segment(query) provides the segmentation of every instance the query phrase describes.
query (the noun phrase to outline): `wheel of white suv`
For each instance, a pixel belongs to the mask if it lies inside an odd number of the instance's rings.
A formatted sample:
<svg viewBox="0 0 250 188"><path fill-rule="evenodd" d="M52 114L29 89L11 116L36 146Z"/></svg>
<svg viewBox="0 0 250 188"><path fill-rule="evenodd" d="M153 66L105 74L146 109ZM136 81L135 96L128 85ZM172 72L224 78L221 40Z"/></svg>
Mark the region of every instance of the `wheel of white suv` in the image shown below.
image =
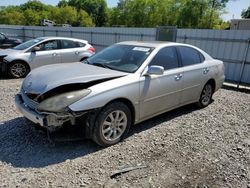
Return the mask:
<svg viewBox="0 0 250 188"><path fill-rule="evenodd" d="M108 146L113 145L117 143L124 138L124 136L128 133L131 123L131 113L129 108L123 103L119 102L115 102L110 104L103 108L99 114L95 123L95 126L93 134L93 140L98 144L105 147Z"/></svg>
<svg viewBox="0 0 250 188"><path fill-rule="evenodd" d="M21 62L17 62L19 61L11 63L8 67L8 74L13 78L24 78L29 72L29 68L25 63Z"/></svg>

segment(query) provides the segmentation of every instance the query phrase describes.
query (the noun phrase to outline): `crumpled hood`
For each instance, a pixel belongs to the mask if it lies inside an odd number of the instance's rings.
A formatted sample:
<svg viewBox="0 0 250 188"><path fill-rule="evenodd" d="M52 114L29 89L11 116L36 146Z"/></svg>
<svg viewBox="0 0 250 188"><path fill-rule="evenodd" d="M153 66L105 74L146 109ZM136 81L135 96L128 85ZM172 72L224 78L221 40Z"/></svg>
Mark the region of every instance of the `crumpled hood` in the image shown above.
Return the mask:
<svg viewBox="0 0 250 188"><path fill-rule="evenodd" d="M45 66L35 69L29 73L23 82L22 88L25 92L29 93L38 94L42 94L52 89L63 85L81 83L87 83L93 81L104 79L117 77L124 76L128 74L123 72L113 70L77 62L78 63L71 63L57 64Z"/></svg>

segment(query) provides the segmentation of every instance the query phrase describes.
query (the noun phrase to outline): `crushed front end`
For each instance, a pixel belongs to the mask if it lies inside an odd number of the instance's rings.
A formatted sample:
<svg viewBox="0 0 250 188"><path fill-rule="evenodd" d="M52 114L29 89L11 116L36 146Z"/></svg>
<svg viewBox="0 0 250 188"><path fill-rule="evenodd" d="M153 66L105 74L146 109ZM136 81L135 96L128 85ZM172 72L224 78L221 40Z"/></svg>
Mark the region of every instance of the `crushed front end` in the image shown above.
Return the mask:
<svg viewBox="0 0 250 188"><path fill-rule="evenodd" d="M34 123L39 125L45 128L49 131L51 132L55 131L63 126L64 123L68 122L72 125L73 125L77 122L76 121L77 118L82 116L88 112L72 112L69 108L65 108L63 111L57 112L53 112L39 111L38 109L40 104L37 100L37 98L38 94L28 93L26 92L22 89L20 93L15 96L15 103L18 110L28 119Z"/></svg>

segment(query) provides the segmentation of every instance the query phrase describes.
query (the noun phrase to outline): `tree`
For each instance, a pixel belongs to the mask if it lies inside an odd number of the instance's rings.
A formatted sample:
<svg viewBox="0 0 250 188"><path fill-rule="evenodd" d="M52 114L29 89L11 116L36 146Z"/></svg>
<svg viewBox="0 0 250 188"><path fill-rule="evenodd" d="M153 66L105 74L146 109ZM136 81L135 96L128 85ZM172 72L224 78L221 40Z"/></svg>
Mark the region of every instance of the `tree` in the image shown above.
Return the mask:
<svg viewBox="0 0 250 188"><path fill-rule="evenodd" d="M241 14L241 17L244 18L250 18L250 5L247 10L244 9Z"/></svg>
<svg viewBox="0 0 250 188"><path fill-rule="evenodd" d="M69 0L68 3L68 5L75 7L78 11L83 10L85 10L91 17L97 26L105 26L108 20L107 21L108 16L107 9L107 5L105 0L94 0L96 1L90 0Z"/></svg>
<svg viewBox="0 0 250 188"><path fill-rule="evenodd" d="M70 6L67 6L63 7L55 7L51 10L52 12L50 14L51 17L50 18L58 24L68 24L75 25L77 21L77 12L75 8Z"/></svg>
<svg viewBox="0 0 250 188"><path fill-rule="evenodd" d="M117 7L110 10L109 17L110 18L109 25L123 25L137 27L155 27L159 25L176 25L182 28L212 28L219 23L222 23L220 17L221 12L224 8L228 0L119 0Z"/></svg>
<svg viewBox="0 0 250 188"><path fill-rule="evenodd" d="M4 9L6 10L1 11L0 16L0 23L2 24L19 25L24 25L25 23L24 19L25 21L24 15L20 12L16 10L11 10L11 11L8 9Z"/></svg>
<svg viewBox="0 0 250 188"><path fill-rule="evenodd" d="M77 26L92 27L96 26L95 25L92 20L92 19L86 11L82 10L81 9L78 13L78 19L77 19L78 21Z"/></svg>
<svg viewBox="0 0 250 188"><path fill-rule="evenodd" d="M63 7L68 6L68 1L66 0L63 0L59 1L59 2L57 6L59 7Z"/></svg>

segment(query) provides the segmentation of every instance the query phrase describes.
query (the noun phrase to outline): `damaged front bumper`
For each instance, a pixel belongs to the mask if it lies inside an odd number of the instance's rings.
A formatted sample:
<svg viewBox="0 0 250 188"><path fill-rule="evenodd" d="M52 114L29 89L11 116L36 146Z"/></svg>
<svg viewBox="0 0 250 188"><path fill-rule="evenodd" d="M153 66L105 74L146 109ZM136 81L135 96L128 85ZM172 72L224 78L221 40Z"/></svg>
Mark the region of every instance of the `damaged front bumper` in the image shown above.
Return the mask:
<svg viewBox="0 0 250 188"><path fill-rule="evenodd" d="M73 126L75 123L76 118L81 116L85 114L87 112L83 112L76 114L71 114L70 112L66 112L62 114L51 113L45 112L38 112L35 110L29 107L29 104L26 104L23 99L21 94L17 94L15 97L15 104L18 110L28 119L34 123L39 125L45 128L51 132L52 132L62 127L62 125L66 122L70 122Z"/></svg>

